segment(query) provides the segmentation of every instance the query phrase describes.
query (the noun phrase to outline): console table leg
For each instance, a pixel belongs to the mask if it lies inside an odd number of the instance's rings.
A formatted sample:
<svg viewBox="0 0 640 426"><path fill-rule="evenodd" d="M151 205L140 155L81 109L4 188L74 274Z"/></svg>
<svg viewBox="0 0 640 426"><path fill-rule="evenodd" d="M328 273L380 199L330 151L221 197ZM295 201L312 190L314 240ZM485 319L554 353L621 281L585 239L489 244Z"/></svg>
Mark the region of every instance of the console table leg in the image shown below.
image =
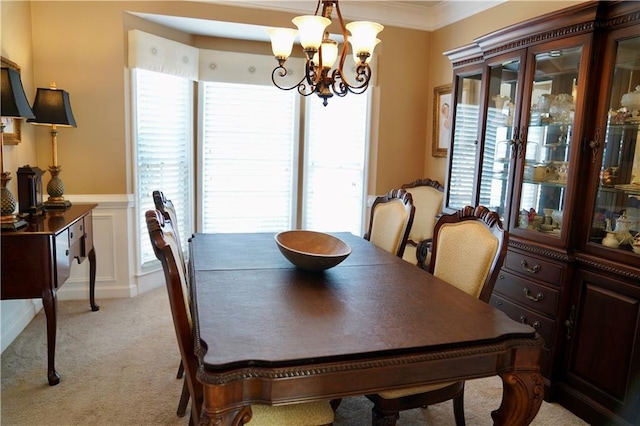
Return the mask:
<svg viewBox="0 0 640 426"><path fill-rule="evenodd" d="M50 387L58 384L60 380L60 376L55 369L55 349L56 339L57 317L57 297L55 289L48 288L43 293L42 299L45 312L47 327L47 339L48 361L48 380Z"/></svg>
<svg viewBox="0 0 640 426"><path fill-rule="evenodd" d="M90 288L90 303L92 311L99 311L99 306L95 302L95 293L96 271L96 259L95 248L92 248L88 255L89 262Z"/></svg>

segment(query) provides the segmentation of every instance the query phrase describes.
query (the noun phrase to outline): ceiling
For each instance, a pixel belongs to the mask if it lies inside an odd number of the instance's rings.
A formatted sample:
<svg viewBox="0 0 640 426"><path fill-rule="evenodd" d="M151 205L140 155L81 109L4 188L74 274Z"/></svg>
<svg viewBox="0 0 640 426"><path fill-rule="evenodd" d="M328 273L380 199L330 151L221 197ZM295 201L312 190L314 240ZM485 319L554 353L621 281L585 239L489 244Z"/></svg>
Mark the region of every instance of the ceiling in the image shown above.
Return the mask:
<svg viewBox="0 0 640 426"><path fill-rule="evenodd" d="M452 0L430 1L376 1L344 0L339 3L344 20L368 20L391 26L429 31L438 29L493 7L508 0ZM153 22L191 34L241 39L269 41L264 26L241 24L201 19L142 13L133 13L136 15ZM202 2L257 9L285 11L296 14L313 14L317 2L308 0L288 1L262 0L202 0Z"/></svg>

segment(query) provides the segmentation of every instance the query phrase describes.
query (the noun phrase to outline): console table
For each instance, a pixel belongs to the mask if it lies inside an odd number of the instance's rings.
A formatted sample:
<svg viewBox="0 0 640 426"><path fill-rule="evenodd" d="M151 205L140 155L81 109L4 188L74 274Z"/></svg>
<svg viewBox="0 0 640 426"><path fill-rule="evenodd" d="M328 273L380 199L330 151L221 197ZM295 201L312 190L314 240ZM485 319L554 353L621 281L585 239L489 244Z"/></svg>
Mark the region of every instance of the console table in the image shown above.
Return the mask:
<svg viewBox="0 0 640 426"><path fill-rule="evenodd" d="M97 204L75 204L64 210L56 210L48 211L41 216L27 219L29 225L16 231L3 231L1 237L1 300L42 298L47 324L48 368L48 381L51 386L58 384L61 378L55 369L56 316L57 292L70 276L71 264L75 258L80 263L89 258L90 305L93 312L100 309L95 302L96 259L93 241L92 212Z"/></svg>

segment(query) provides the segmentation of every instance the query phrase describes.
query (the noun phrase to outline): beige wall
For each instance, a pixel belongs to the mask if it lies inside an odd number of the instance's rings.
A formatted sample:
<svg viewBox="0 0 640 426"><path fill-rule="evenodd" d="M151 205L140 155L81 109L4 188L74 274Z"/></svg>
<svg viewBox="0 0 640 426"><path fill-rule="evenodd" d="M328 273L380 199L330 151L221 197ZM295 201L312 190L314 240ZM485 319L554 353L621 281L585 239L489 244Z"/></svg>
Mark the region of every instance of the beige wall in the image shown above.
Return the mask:
<svg viewBox="0 0 640 426"><path fill-rule="evenodd" d="M35 91L32 70L31 30L30 9L29 3L21 2L10 2L0 1L1 29L0 41L1 51L1 56L19 65L21 69L21 79L28 98L32 101L32 95ZM28 164L37 166L34 126L23 122L21 126L22 142L17 145L7 145L3 146L4 169L11 173L12 180L6 185L17 199L17 179L16 172L19 167Z"/></svg>
<svg viewBox="0 0 640 426"><path fill-rule="evenodd" d="M269 52L268 46L194 37L147 23L125 12L136 11L258 24L283 26L292 18L291 14L209 4L171 1L111 2L37 2L2 2L2 55L23 66L25 89L30 100L35 96L35 87L46 87L52 82L69 92L78 128L59 128L59 159L67 194L120 194L132 192L129 159L128 85L126 67L126 29L138 28L198 46L215 45ZM576 3L557 1L512 1L432 33L388 27L381 34L382 42L378 50L378 86L374 115L377 124L372 130L374 141L369 194L378 194L417 178L427 176L444 182L446 159L431 157L432 109L433 87L451 82L451 66L442 52L471 42L473 38L513 23ZM26 125L25 144L7 149L8 169L14 172L20 164L29 162L45 169L51 162L50 137L47 128Z"/></svg>

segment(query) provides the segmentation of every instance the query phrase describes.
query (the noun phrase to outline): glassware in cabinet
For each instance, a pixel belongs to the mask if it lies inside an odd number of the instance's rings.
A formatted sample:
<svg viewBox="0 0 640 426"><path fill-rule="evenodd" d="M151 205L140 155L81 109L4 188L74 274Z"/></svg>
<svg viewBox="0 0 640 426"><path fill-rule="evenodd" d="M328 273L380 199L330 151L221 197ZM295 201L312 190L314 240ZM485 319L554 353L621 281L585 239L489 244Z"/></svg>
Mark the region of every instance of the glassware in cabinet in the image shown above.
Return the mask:
<svg viewBox="0 0 640 426"><path fill-rule="evenodd" d="M599 159L598 150L602 146L602 157L600 163L595 205L591 217L591 226L589 232L589 242L602 245L613 250L633 251L640 256L640 36L635 36L614 40L612 44L615 48L615 58L609 86L606 108L599 108L600 113L599 122L605 125L596 127L596 134L591 144L593 163Z"/></svg>
<svg viewBox="0 0 640 426"><path fill-rule="evenodd" d="M519 153L520 160L524 163L519 194L519 219L517 227L556 238L560 238L562 232L564 207L567 201L567 183L571 166L571 149L574 138L575 104L578 94L578 75L583 52L583 45L542 50L534 55L533 73L529 97L528 126L521 131Z"/></svg>

